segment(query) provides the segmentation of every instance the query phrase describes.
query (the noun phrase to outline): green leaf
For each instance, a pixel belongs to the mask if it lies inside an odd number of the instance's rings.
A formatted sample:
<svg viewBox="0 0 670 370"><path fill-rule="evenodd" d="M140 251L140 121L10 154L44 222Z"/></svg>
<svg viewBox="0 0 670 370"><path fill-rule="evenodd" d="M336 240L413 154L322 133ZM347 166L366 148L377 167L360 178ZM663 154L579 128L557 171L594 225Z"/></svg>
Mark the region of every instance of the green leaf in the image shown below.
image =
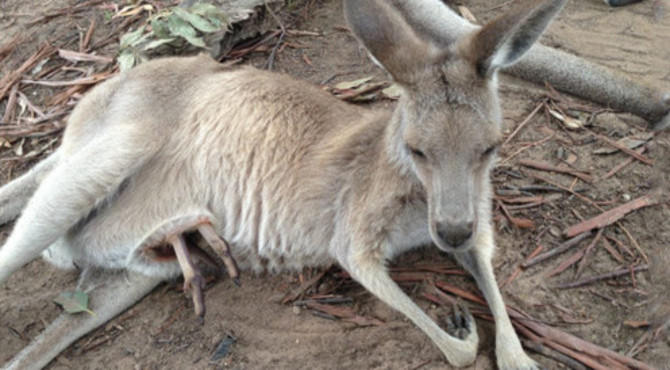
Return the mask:
<svg viewBox="0 0 670 370"><path fill-rule="evenodd" d="M173 11L174 15L179 17L188 22L196 29L202 32L206 33L210 33L214 32L219 31L220 28L216 26L206 19L196 14L191 13L186 10L182 8L176 7Z"/></svg>
<svg viewBox="0 0 670 370"><path fill-rule="evenodd" d="M168 26L172 35L181 37L191 44L198 47L206 48L205 42L200 38L196 36L196 32L194 28L187 22L183 19L173 14L168 19Z"/></svg>
<svg viewBox="0 0 670 370"><path fill-rule="evenodd" d="M150 42L141 48L146 51L156 48L164 44L171 42L175 40L175 38L161 38L163 39L158 39Z"/></svg>
<svg viewBox="0 0 670 370"><path fill-rule="evenodd" d="M156 18L151 20L151 25L153 34L158 38L165 38L170 37L170 31L167 22L163 19Z"/></svg>
<svg viewBox="0 0 670 370"><path fill-rule="evenodd" d="M119 63L120 70L123 71L130 69L136 64L136 58L134 52L130 50L124 50L119 54L117 58L117 62Z"/></svg>
<svg viewBox="0 0 670 370"><path fill-rule="evenodd" d="M123 49L135 45L140 42L143 37L144 29L145 31L146 26L142 26L135 31L127 33L121 37L120 42L120 48Z"/></svg>
<svg viewBox="0 0 670 370"><path fill-rule="evenodd" d="M65 311L71 314L86 312L93 316L96 316L95 313L88 308L88 294L82 291L77 291L73 292L63 292L53 301L63 307Z"/></svg>
<svg viewBox="0 0 670 370"><path fill-rule="evenodd" d="M205 18L212 23L217 26L218 29L222 28L222 23L226 28L228 25L228 20L226 14L219 8L211 4L204 2L198 2L188 9L189 12L199 15Z"/></svg>

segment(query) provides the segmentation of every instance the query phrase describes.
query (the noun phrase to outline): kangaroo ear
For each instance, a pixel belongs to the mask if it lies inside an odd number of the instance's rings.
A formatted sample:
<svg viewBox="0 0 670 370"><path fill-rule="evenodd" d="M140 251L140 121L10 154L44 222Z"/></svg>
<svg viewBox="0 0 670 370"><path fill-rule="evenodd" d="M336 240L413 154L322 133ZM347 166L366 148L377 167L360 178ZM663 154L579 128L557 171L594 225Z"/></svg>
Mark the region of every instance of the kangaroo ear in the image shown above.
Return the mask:
<svg viewBox="0 0 670 370"><path fill-rule="evenodd" d="M436 49L429 43L420 39L399 13L391 7L387 1L379 0L345 0L344 5L345 16L354 34L381 66L387 70L398 83L412 83L414 71L422 66L436 54Z"/></svg>
<svg viewBox="0 0 670 370"><path fill-rule="evenodd" d="M490 76L499 69L514 64L526 53L542 34L550 22L563 7L568 0L541 0L527 5L523 5L517 9L505 14L488 24L476 33L472 41L470 52L479 72L483 77Z"/></svg>

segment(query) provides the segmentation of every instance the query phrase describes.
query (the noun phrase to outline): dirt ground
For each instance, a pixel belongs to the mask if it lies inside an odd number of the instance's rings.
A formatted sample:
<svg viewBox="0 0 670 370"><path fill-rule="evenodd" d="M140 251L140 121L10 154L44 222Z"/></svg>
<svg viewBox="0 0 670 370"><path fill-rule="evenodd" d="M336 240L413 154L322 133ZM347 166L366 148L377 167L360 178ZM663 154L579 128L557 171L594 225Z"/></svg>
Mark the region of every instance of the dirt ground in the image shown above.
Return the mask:
<svg viewBox="0 0 670 370"><path fill-rule="evenodd" d="M197 323L190 300L179 291L180 282L164 284L131 309L67 349L48 367L54 369L182 369L186 368L281 369L426 369L449 368L440 352L418 328L352 282L340 278L336 269L328 271L322 286L336 286L334 293L349 298L356 313L381 320L384 326L366 326L326 319L305 308L280 303L285 294L315 271L268 276L244 275L241 289L225 278L209 284L206 292L207 314L204 326ZM609 349L624 353L636 347L636 358L658 368L670 369L670 337L667 330L652 341L647 333L666 317L662 315L670 287L666 264L670 242L669 209L667 202L630 213L620 224L606 227L603 235L621 242L621 263L599 242L580 277L589 277L645 262L633 239L652 263L651 270L573 289L557 289L557 285L575 280L575 267L553 277L545 277L570 255L589 246L587 240L571 251L524 270L502 289L507 303L548 324ZM669 133L660 133L652 140L645 155L656 161L656 168L635 161L609 179L601 178L629 156L620 152L603 156L593 152L606 146L584 130L569 131L545 114L538 114L500 151L501 160L493 175L495 189L501 199L525 185L549 185L533 175L578 190L580 194L608 209L649 193L654 187L664 187L670 168ZM621 9L610 9L599 0L571 1L542 41L670 90L670 16L667 1L650 0ZM340 0L294 2L280 14L287 28L311 33L285 39L290 45L277 54L275 69L318 84L352 80L367 76L383 81L386 75L370 63L344 28ZM35 1L5 0L0 4L0 46L19 35L22 44L0 59L0 77L15 69L45 41L62 48L75 49L94 18L98 22L92 43L108 38L120 21L111 19L102 1L84 11L29 24L40 15L77 4L70 0ZM37 260L16 273L0 291L0 364L9 360L62 311L51 301L63 291L73 289L77 278L74 272L62 272ZM517 209L501 200L513 217L533 221L529 228L515 227L496 205L499 249L494 264L499 282L507 280L523 260L541 244L546 251L563 242L562 230L600 212L578 197L558 191L552 200L538 207ZM505 76L501 87L505 125L510 133L546 96L543 88ZM15 177L34 163L25 154L38 147L40 156L59 144L57 132L51 135L13 138L0 155L2 182ZM589 104L595 114L589 129L615 139L643 132L649 128L645 122L628 114L603 111ZM480 355L472 369L494 369L493 325L479 319ZM400 257L392 266L451 265L449 258L429 247ZM582 169L598 180L588 183L571 176L529 169L519 162L530 159ZM467 0L463 3L481 22L490 19L518 1ZM36 106L43 106L65 88L24 86L20 88ZM423 298L424 282L402 283L402 287L431 315L441 309ZM237 339L228 356L216 362L209 361L220 342L229 335ZM429 274L433 280L443 280L473 292L474 286L469 278ZM267 52L248 55L243 62L263 67L269 57ZM529 351L535 359L550 369L564 366ZM89 73L98 67L83 62L69 73ZM116 42L98 49L99 55L114 56ZM633 327L632 322L648 320L652 326ZM392 101L382 100L375 105L392 107ZM590 114L573 112L586 122ZM0 112L5 112L6 99L0 102ZM575 100L565 106L588 103ZM518 194L535 196L547 193Z"/></svg>

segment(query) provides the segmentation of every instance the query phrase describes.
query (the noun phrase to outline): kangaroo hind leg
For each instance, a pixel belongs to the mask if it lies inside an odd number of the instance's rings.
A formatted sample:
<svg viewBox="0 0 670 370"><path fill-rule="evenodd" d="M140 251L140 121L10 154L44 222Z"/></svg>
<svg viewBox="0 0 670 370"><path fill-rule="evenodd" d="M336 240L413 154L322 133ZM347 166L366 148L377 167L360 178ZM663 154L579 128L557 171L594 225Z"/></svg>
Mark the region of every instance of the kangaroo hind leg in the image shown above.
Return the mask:
<svg viewBox="0 0 670 370"><path fill-rule="evenodd" d="M95 315L85 313L74 315L63 313L35 339L6 365L5 369L42 369L60 353L74 342L80 338L104 324L133 305L149 293L163 280L157 277L151 277L136 273L114 272L107 272L100 270L87 269L82 272L79 283L78 289L90 293L90 307Z"/></svg>
<svg viewBox="0 0 670 370"><path fill-rule="evenodd" d="M33 168L23 175L0 188L0 224L4 224L14 219L19 215L46 175L48 175L58 162L59 158L59 152L57 151L51 155L33 167Z"/></svg>
<svg viewBox="0 0 670 370"><path fill-rule="evenodd" d="M38 257L40 253L61 237L78 222L90 214L93 210L117 191L122 182L131 176L147 159L154 151L153 146L143 142L137 132L114 132L115 137L110 140L109 135L101 135L88 143L69 158L62 157L49 174L45 177L24 209L11 235L0 251L0 283L6 280L12 273L25 264Z"/></svg>

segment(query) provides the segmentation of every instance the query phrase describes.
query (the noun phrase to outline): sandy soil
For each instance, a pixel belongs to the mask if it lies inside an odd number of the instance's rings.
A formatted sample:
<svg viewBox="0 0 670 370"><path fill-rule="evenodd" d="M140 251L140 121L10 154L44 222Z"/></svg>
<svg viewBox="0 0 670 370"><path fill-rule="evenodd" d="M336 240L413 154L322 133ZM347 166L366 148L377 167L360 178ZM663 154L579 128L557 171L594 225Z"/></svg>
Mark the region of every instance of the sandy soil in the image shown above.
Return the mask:
<svg viewBox="0 0 670 370"><path fill-rule="evenodd" d="M332 269L322 286L340 284L335 293L351 298L358 314L380 319L387 325L362 327L313 315L311 311L279 303L286 292L300 284L298 272L269 277L244 275L241 289L225 278L210 284L206 292L208 313L203 327L196 322L189 299L178 290L179 282L166 283L128 311L67 349L49 366L53 369L147 369L222 368L245 369L284 368L325 368L426 369L449 368L438 349L414 325L351 282L338 278ZM627 320L659 320L649 312L667 300L668 282L664 263L653 266L652 272L638 273L634 282L628 277L563 291L554 286L574 279L573 269L551 278L544 277L572 252L527 269L502 290L507 302L539 319L607 348L626 353L646 332L623 324ZM621 9L609 9L598 0L572 1L544 37L544 42L670 89L670 16L652 0ZM301 48L288 47L278 54L276 69L318 84L335 76L331 83L373 75L379 82L387 78L360 51L352 37L342 30L341 1L337 0L297 2L282 14L282 19L292 29L312 31L321 35L288 38ZM569 187L574 177L530 170L518 164L521 159L533 159L558 164L574 156L572 166L600 177L628 157L624 154L597 155L592 152L603 145L582 131L570 132L543 115L537 115L501 153L504 159L529 143L555 136L501 163L493 175L497 193L512 186L539 184L529 174L537 174ZM0 291L0 364L10 359L61 312L51 301L76 283L76 273L58 271L39 260L18 271ZM94 16L99 25L93 40L106 38L110 29L104 10L96 8L33 25L27 23L37 15L75 3L69 0L37 1L6 0L0 7L0 46L16 34L24 37L23 45L1 63L0 74L15 68L45 40L74 46ZM599 212L575 197L563 195L557 200L529 210L512 211L515 216L533 220L534 228L516 229L499 216L498 253L494 262L499 280L504 281L539 244L548 249L564 241L559 231ZM588 198L601 201L606 209L646 194L668 177L668 133L662 133L653 140L648 156L658 161L657 169L635 162L610 179L576 184ZM622 223L654 263L667 258L670 232L667 221L670 211L667 203L629 214ZM537 104L545 90L521 81L504 77L502 89L505 123L511 132ZM628 114L605 112L594 117L592 130L617 138L646 130L646 123ZM583 277L604 273L641 261L640 252L624 253L625 264L618 263L599 243ZM636 356L657 368L670 368L670 338L666 332ZM494 369L493 325L479 320L480 355L472 369ZM449 259L431 247L400 257L393 266L412 266L437 262L450 264ZM511 2L471 0L464 3L482 22L507 8ZM230 355L215 363L209 361L216 347L229 334L237 339ZM24 160L1 161L3 181L12 178L30 165ZM440 309L421 297L423 283L402 284L421 306L433 314ZM36 104L41 104L60 90L49 88L29 90ZM470 278L432 275L434 279L445 280L469 290L474 289ZM605 234L633 247L620 227L607 227ZM261 66L267 61L267 53L252 55L244 62ZM562 366L532 352L532 356L551 369ZM48 138L27 138L28 145L38 146ZM3 159L15 156L11 148L3 150ZM115 48L109 45L104 52L111 57ZM377 105L393 106L393 102L383 101ZM303 276L309 278L314 272L304 271Z"/></svg>

